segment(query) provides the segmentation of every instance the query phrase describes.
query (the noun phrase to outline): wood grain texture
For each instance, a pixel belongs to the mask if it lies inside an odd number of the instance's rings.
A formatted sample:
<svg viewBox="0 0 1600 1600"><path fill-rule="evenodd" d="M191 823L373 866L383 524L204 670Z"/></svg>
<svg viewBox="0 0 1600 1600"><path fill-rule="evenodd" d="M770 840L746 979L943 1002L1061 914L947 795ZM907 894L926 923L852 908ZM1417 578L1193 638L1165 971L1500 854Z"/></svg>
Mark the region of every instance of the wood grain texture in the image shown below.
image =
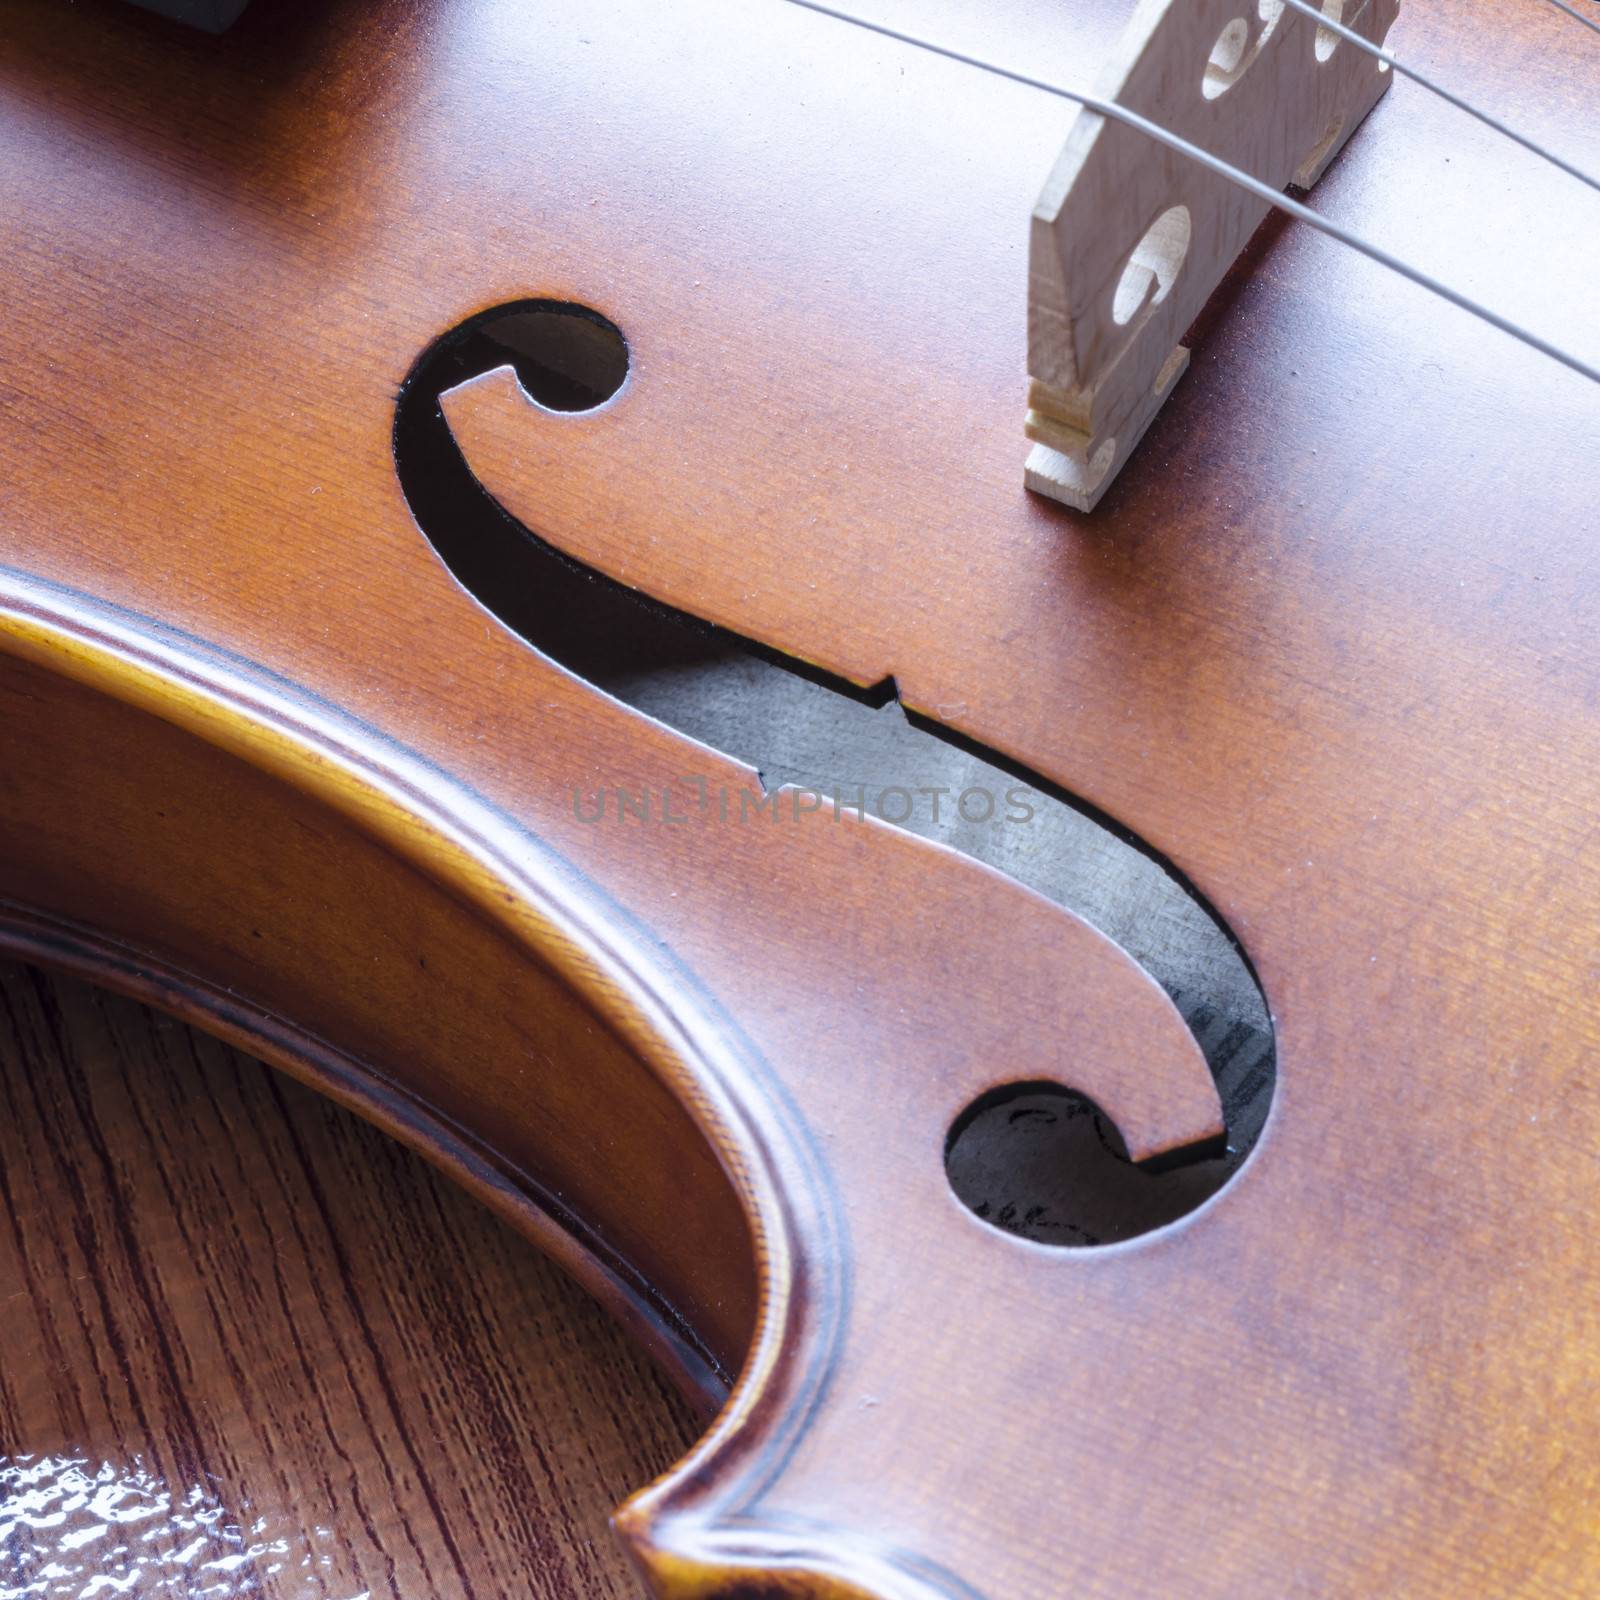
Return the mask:
<svg viewBox="0 0 1600 1600"><path fill-rule="evenodd" d="M670 1464L692 1438L693 1420L620 1330L551 1264L417 1158L327 1100L171 1019L77 982L6 964L0 967L0 1293L5 1332L0 1371L0 1589L16 1595L114 1592L145 1600L249 1595L274 1600L532 1595L542 1600L617 1600L640 1592L606 1521L621 1495Z"/></svg>
<svg viewBox="0 0 1600 1600"><path fill-rule="evenodd" d="M1242 1600L1587 1596L1600 1587L1596 1219L1600 741L1593 388L1302 230L1267 225L1204 318L1190 372L1090 521L1024 494L1015 480L1028 208L1065 132L1055 102L776 5L493 0L259 1L221 42L88 2L69 45L48 0L7 0L0 86L3 637L43 738L79 697L215 787L184 791L200 866L166 871L163 786L126 742L78 742L79 800L3 748L19 910L116 939L127 971L188 972L162 999L277 1025L283 1061L385 1115L471 1182L497 1172L525 1227L563 1249L550 1173L639 1172L641 1190L587 1185L577 1271L622 1239L596 1289L663 1285L700 1315L702 1349L749 1348L726 1411L676 1474L623 1514L634 1550L662 1594ZM1051 1251L998 1235L954 1200L939 1161L952 1116L996 1076L1072 1078L1075 1052L1112 1063L1126 1020L1085 985L1063 914L889 827L586 825L571 804L576 785L667 789L706 754L522 646L455 586L409 517L391 458L395 387L436 337L489 307L531 297L581 301L625 330L633 365L616 403L585 417L486 406L460 435L481 478L560 549L683 610L862 685L894 677L907 705L1084 798L1178 866L1242 939L1277 1022L1280 1094L1256 1154L1227 1189L1180 1225L1103 1252ZM1597 228L1561 181L1443 106L1397 89L1321 181L1319 204L1517 317L1592 348ZM1552 8L1442 0L1413 10L1395 44L1592 167L1597 56ZM1000 6L992 52L1021 59L1047 34L1071 62L1104 48L1117 4ZM412 936L447 930L497 953L499 982L440 1011ZM270 960L225 926L234 893L279 913ZM226 871L255 828L296 841L283 872ZM349 1070L324 1072L303 1047L320 1019Z"/></svg>
<svg viewBox="0 0 1600 1600"><path fill-rule="evenodd" d="M0 723L16 756L0 781L0 866L10 897L0 904L0 942L207 1023L434 1155L487 1203L531 1232L610 1303L702 1399L720 1398L748 1340L754 1301L748 1225L691 1114L561 965L583 955L536 910L551 894L512 840L495 849L496 818L478 814L477 856L419 821L417 797L397 808L392 794L416 788L416 775L393 770L378 784L349 770L363 731L347 722L316 732L303 707L257 699L232 703L194 699L182 682L196 644L149 656L114 622L45 669L22 653L60 635L49 596L33 595L44 610L10 619L13 655L0 656ZM621 1104L636 1142L616 1138L614 1108ZM470 803L448 818L455 831L473 828ZM658 1242L653 1220L670 1209L675 1228ZM286 751L299 782L272 772ZM631 1265L636 1255L652 1258L647 1278ZM398 816L407 851L388 830Z"/></svg>

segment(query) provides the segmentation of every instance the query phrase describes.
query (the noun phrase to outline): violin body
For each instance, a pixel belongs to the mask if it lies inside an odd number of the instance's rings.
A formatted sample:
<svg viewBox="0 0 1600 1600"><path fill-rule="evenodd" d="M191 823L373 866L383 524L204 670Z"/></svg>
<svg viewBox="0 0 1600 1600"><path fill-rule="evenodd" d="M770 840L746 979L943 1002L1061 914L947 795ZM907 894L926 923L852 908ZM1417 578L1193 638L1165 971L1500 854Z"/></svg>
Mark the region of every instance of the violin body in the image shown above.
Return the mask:
<svg viewBox="0 0 1600 1600"><path fill-rule="evenodd" d="M1595 387L1321 238L1268 220L1194 329L1190 370L1092 516L1026 493L1020 433L1028 211L1071 117L1053 98L782 5L527 6L508 0L258 1L219 39L116 5L7 0L0 26L0 206L7 315L0 327L0 890L5 948L151 1000L257 1052L418 1146L567 1265L717 1415L694 1455L617 1514L622 1539L662 1596L1549 1596L1598 1591L1600 1013ZM1154 858L1235 944L1271 1025L1276 1085L1259 1139L1182 1219L1099 1248L1060 1248L1000 1231L953 1194L944 1157L964 1114L1017 1084L1063 1084L1089 1098L1143 1167L1211 1155L1233 1119L1189 1019L1116 939L996 865L765 780L756 764L628 701L625 639L607 680L506 624L538 600L521 566L470 575L450 539L483 505L421 506L406 463L405 387L451 332L500 307L578 307L626 339L626 380L599 406L537 405L507 368L453 373L426 405L499 517L577 566L818 682L1076 803ZM1593 222L1560 176L1401 84L1320 180L1317 205L1512 313L1593 347ZM1594 167L1600 54L1548 7L1413 6L1390 42ZM1124 8L1088 0L938 19L948 41L1079 82L1114 43Z"/></svg>

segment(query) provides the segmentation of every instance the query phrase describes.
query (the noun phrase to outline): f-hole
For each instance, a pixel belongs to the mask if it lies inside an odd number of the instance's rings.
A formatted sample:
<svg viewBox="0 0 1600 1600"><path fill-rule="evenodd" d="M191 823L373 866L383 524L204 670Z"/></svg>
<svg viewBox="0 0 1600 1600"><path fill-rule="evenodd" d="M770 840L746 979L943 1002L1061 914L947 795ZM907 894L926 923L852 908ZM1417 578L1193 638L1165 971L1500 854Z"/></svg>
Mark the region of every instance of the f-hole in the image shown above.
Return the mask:
<svg viewBox="0 0 1600 1600"><path fill-rule="evenodd" d="M1064 1085L1030 1085L1027 1099L970 1107L950 1130L944 1164L956 1196L996 1227L1046 1243L1086 1246L1134 1237L1182 1215L1223 1189L1257 1143L1277 1079L1274 1040L1265 1000L1242 949L1192 885L1143 841L1046 779L901 706L893 679L866 690L646 597L576 560L506 514L473 477L443 417L440 394L509 363L532 402L547 410L579 411L605 405L624 385L635 386L620 325L588 306L530 299L488 311L447 332L422 353L401 386L393 430L397 472L416 523L446 566L472 595L532 647L599 690L757 769L764 785L822 786L860 772L875 773L879 791L1025 791L1032 814L1026 830L954 805L884 819L969 855L1077 913L1119 944L1165 988L1196 1037L1217 1082L1227 1128L1226 1148L1190 1151L1180 1179L1131 1167L1110 1119L1095 1111L1090 1145ZM563 391L591 403L562 406L549 398Z"/></svg>

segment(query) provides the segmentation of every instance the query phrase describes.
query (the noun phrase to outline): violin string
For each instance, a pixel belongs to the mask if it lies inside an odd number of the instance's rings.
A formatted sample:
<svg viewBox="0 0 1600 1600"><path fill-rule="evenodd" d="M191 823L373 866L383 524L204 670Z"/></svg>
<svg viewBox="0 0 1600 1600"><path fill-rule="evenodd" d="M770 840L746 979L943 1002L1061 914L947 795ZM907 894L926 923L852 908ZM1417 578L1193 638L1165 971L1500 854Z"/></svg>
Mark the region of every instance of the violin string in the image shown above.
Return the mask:
<svg viewBox="0 0 1600 1600"><path fill-rule="evenodd" d="M1076 104L1090 111L1135 129L1292 217L1304 223L1596 384L1600 384L1600 369L1369 240L1160 125L1123 106L1087 92L1071 89L835 8L818 0L787 0L792 5Z"/></svg>
<svg viewBox="0 0 1600 1600"><path fill-rule="evenodd" d="M1600 34L1600 22L1583 14L1573 5L1564 0L1548 0L1548 3L1586 27Z"/></svg>
<svg viewBox="0 0 1600 1600"><path fill-rule="evenodd" d="M1600 193L1600 181L1532 139L1516 131L1499 118L1464 99L1423 73L1406 65L1386 49L1353 30L1354 17L1348 25L1334 19L1306 0L1283 0L1284 4L1317 22L1319 26L1339 36L1453 106L1592 189Z"/></svg>

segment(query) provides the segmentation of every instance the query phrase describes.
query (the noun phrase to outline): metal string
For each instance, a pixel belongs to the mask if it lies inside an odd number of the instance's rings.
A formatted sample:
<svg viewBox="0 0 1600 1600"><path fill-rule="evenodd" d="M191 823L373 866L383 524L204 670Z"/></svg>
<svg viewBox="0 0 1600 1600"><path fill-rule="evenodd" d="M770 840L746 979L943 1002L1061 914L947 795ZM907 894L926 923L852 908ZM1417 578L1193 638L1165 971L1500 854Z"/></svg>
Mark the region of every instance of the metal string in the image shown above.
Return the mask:
<svg viewBox="0 0 1600 1600"><path fill-rule="evenodd" d="M1325 216L1178 135L1123 106L1082 91L1067 88L835 8L818 0L787 0L796 6L952 61L1077 104L1090 111L1133 128L1273 206L1593 382L1600 384L1599 369Z"/></svg>
<svg viewBox="0 0 1600 1600"><path fill-rule="evenodd" d="M1345 39L1445 101L1599 193L1600 182L1581 169L1509 126L1500 119L1465 100L1423 73L1406 65L1387 50L1353 30L1353 26L1334 20L1306 0L1282 0L1286 5L1318 22L1319 26Z"/></svg>
<svg viewBox="0 0 1600 1600"><path fill-rule="evenodd" d="M1586 27L1600 34L1600 23L1592 18L1585 15L1565 0L1548 0L1548 3Z"/></svg>

